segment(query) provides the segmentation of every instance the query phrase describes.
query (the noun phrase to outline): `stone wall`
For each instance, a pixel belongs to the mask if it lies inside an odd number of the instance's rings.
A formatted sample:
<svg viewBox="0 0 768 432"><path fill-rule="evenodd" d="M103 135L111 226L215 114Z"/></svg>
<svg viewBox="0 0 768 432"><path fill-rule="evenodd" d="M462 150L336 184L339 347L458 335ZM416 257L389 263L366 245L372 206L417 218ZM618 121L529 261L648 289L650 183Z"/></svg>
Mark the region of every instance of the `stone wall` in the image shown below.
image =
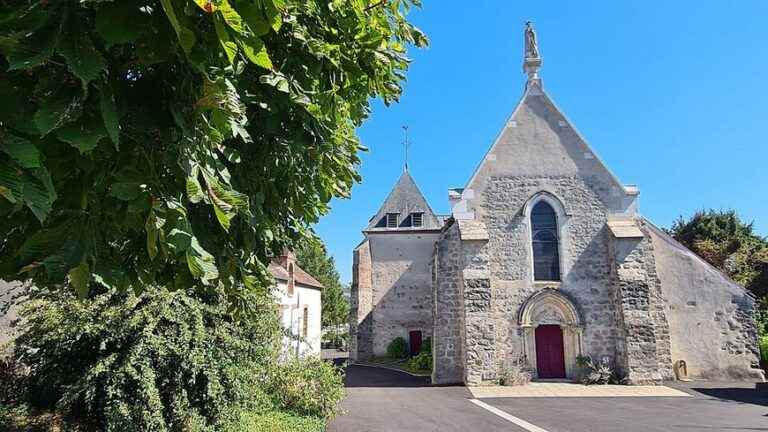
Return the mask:
<svg viewBox="0 0 768 432"><path fill-rule="evenodd" d="M371 279L372 267L369 241L365 240L353 251L353 278L350 296L350 356L352 360L367 360L373 355L372 310L372 301L373 293L371 285Z"/></svg>
<svg viewBox="0 0 768 432"><path fill-rule="evenodd" d="M433 365L432 384L444 384L463 383L465 358L464 351L465 330L464 315L464 295L462 273L461 242L459 236L458 224L450 220L444 230L440 239L435 245L433 259L433 312L434 318L433 341Z"/></svg>
<svg viewBox="0 0 768 432"><path fill-rule="evenodd" d="M617 305L617 320L622 337L617 347L616 365L619 370L631 384L657 383L674 378L670 349L669 327L664 311L660 282L657 276L652 244L648 238L617 238L612 241L611 247L614 257L615 268L613 272L615 289L614 298Z"/></svg>
<svg viewBox="0 0 768 432"><path fill-rule="evenodd" d="M368 240L370 245L372 268L371 272L372 302L371 320L372 350L375 356L385 356L387 346L395 337L403 337L407 342L410 331L423 331L423 337L428 337L432 332L432 296L431 257L439 232L417 233L400 232L396 233L368 233Z"/></svg>
<svg viewBox="0 0 768 432"><path fill-rule="evenodd" d="M754 312L755 304L754 298L743 288L647 221L643 221L644 228L652 241L657 270L665 303L664 305L670 328L671 360L675 362L682 360L686 362L689 376L710 379L758 379L763 375L757 367L759 356Z"/></svg>
<svg viewBox="0 0 768 432"><path fill-rule="evenodd" d="M493 300L496 325L496 338L499 344L496 360L522 354L523 331L518 328L516 319L523 302L536 292L548 287L554 287L562 291L575 302L584 319L582 354L589 354L596 358L615 356L618 331L611 291L611 258L608 246L609 239L606 224L608 210L603 197L613 194L611 185L593 178L547 176L527 177L512 176L487 179L480 212L489 232L488 252L494 296ZM543 284L533 282L529 221L523 209L528 199L543 191L561 201L564 214L558 217L561 224L561 265L562 281L558 284Z"/></svg>

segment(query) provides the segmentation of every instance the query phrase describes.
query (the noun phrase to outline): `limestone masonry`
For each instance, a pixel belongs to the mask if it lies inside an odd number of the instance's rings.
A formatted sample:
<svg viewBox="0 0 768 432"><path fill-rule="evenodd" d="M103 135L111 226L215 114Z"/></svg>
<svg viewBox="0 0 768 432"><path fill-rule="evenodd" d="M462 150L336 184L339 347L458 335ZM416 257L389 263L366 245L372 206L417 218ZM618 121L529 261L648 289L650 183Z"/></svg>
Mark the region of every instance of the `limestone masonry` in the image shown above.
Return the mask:
<svg viewBox="0 0 768 432"><path fill-rule="evenodd" d="M464 188L449 190L450 217L435 216L407 169L364 231L365 240L354 250L351 326L351 356L358 361L386 354L386 346L396 337L404 337L415 351L423 339L432 338L433 383L489 384L498 382L500 372L511 362L522 359L538 378L574 378L579 355L610 362L632 384L656 383L673 378L684 362L689 376L711 378L760 378L753 298L747 291L668 236L637 212L638 188L623 184L608 170L544 90L538 74L542 61L533 28L526 26L524 70L528 76L524 94L499 135Z"/></svg>

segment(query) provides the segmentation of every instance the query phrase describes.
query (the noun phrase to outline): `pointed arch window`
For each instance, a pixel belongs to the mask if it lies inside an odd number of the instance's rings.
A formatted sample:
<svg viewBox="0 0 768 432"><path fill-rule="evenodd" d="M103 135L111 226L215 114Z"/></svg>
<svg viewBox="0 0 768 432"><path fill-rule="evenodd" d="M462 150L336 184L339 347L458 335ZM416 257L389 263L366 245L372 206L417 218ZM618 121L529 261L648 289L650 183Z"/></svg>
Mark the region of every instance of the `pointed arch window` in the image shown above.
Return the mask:
<svg viewBox="0 0 768 432"><path fill-rule="evenodd" d="M539 201L533 208L531 212L532 242L534 274L534 280L541 281L560 281L559 245L557 219L556 213L550 204L544 201Z"/></svg>

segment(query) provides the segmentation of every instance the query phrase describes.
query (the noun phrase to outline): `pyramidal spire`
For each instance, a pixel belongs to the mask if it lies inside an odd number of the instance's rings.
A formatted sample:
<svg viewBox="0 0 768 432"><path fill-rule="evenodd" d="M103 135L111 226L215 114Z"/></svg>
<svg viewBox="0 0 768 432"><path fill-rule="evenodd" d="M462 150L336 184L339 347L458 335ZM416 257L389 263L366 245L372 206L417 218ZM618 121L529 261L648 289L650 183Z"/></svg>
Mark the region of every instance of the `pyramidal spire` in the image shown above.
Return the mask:
<svg viewBox="0 0 768 432"><path fill-rule="evenodd" d="M538 73L542 65L542 60L539 49L536 31L533 26L532 22L528 21L525 25L524 34L524 55L523 70L528 76L527 86L533 83L540 85L541 81Z"/></svg>

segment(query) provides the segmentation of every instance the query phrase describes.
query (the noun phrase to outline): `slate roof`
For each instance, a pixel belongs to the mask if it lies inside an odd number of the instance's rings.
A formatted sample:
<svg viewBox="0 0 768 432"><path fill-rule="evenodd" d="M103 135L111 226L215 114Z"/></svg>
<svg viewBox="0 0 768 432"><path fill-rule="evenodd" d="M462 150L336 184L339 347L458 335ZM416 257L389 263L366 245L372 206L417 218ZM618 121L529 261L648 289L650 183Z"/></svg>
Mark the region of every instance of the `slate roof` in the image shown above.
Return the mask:
<svg viewBox="0 0 768 432"><path fill-rule="evenodd" d="M314 288L323 289L324 287L322 284L296 264L294 262L294 280L296 284L302 285ZM268 267L268 269L274 278L280 280L288 282L289 277L289 271L276 261L271 261Z"/></svg>
<svg viewBox="0 0 768 432"><path fill-rule="evenodd" d="M364 232L429 230L437 230L441 228L443 222L435 215L407 169L400 177L376 214L370 221ZM387 228L385 219L387 213L400 213L400 226L396 228ZM409 223L411 214L417 212L423 213L423 221L421 227L411 227Z"/></svg>

